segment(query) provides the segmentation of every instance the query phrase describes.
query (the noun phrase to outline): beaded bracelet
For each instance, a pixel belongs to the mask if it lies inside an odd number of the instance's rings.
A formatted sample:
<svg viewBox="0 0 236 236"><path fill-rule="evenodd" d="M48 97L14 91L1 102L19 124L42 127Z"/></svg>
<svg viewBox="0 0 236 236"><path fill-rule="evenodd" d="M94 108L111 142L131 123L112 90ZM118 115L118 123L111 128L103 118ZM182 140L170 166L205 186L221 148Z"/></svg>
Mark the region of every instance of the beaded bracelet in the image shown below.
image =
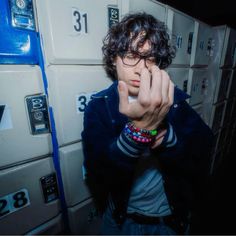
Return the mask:
<svg viewBox="0 0 236 236"><path fill-rule="evenodd" d="M141 144L146 145L152 144L155 139L155 138L157 135L157 131L156 129L152 130L148 130L139 128L135 126L132 122L130 122L126 124L124 130L125 135L130 138L134 141Z"/></svg>

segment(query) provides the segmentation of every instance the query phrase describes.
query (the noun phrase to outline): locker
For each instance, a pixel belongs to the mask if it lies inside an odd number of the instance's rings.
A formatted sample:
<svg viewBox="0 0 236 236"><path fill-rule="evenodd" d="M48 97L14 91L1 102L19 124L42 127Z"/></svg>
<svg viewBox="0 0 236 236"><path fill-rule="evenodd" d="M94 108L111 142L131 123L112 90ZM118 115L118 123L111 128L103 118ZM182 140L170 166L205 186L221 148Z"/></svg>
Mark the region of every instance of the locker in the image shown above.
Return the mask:
<svg viewBox="0 0 236 236"><path fill-rule="evenodd" d="M23 234L35 228L39 227L46 222L49 222L59 215L60 211L60 206L56 190L57 184L44 186L46 185L42 180L55 173L52 161L52 157L48 157L46 158L9 168L0 170L0 179L1 177L0 187L1 191L0 196L1 201L0 230L0 234ZM51 192L47 195L45 195L45 187ZM49 226L45 229L45 230L50 228Z"/></svg>
<svg viewBox="0 0 236 236"><path fill-rule="evenodd" d="M67 205L68 206L73 206L86 200L91 197L88 189L86 185L84 180L83 165L83 156L82 145L80 141L79 143L77 143L60 148L59 152L64 186L65 194Z"/></svg>
<svg viewBox="0 0 236 236"><path fill-rule="evenodd" d="M48 80L49 99L49 103L53 108L56 126L58 142L60 146L73 142L77 141L81 139L81 132L83 128L83 117L84 111L86 106L89 101L92 94L99 91L104 88L108 87L111 83L111 80L107 78L102 66L91 66L61 65L55 66L53 65L46 68L46 72Z"/></svg>
<svg viewBox="0 0 236 236"><path fill-rule="evenodd" d="M212 63L217 65L217 66L225 68L231 68L235 66L236 60L236 30L233 29L226 25L222 25L220 26L216 26L212 28L213 30L213 48Z"/></svg>
<svg viewBox="0 0 236 236"><path fill-rule="evenodd" d="M207 85L208 80L207 77L207 69L190 69L189 72L189 86L191 98L190 97L189 104L192 105L192 106L203 102Z"/></svg>
<svg viewBox="0 0 236 236"><path fill-rule="evenodd" d="M224 117L225 107L225 102L221 102L223 103L216 104L212 106L211 114L211 118L209 126L211 127L213 132L215 133L216 131L222 127L222 122Z"/></svg>
<svg viewBox="0 0 236 236"><path fill-rule="evenodd" d="M72 234L83 235L99 235L101 232L101 218L96 211L94 207L94 204L91 198L73 207L68 209L68 213L70 224L70 229Z"/></svg>
<svg viewBox="0 0 236 236"><path fill-rule="evenodd" d="M192 43L194 31L194 18L191 17L169 6L167 8L167 21L166 19L168 29L170 30L171 38L173 45L175 45L177 50L176 56L172 62L172 66L190 66L190 62L192 47Z"/></svg>
<svg viewBox="0 0 236 236"><path fill-rule="evenodd" d="M193 41L192 46L192 50L190 64L191 67L207 67L209 63L211 50L212 29L212 27L200 21L196 20L195 19L194 28Z"/></svg>
<svg viewBox="0 0 236 236"><path fill-rule="evenodd" d="M236 69L232 70L232 76L230 85L229 90L229 97L228 95L229 99L230 99L236 96L236 70L234 70Z"/></svg>
<svg viewBox="0 0 236 236"><path fill-rule="evenodd" d="M228 44L225 43L224 46L221 59L221 63L220 66L225 67L234 67L236 62L236 30L233 29L229 27L226 28L225 37L225 42L229 41L228 42Z"/></svg>
<svg viewBox="0 0 236 236"><path fill-rule="evenodd" d="M0 3L1 14L0 15L0 64L37 64L38 62L37 35L35 31L35 24L33 10L32 0L19 1L7 0L2 0Z"/></svg>
<svg viewBox="0 0 236 236"><path fill-rule="evenodd" d="M187 93L189 93L189 87L188 83L189 73L189 68L174 68L170 67L165 71L167 71L170 77L170 78L177 87L182 90L186 92Z"/></svg>
<svg viewBox="0 0 236 236"><path fill-rule="evenodd" d="M54 0L36 0L36 6L38 18L39 31L41 35L45 59L46 64L102 64L102 53L101 49L102 45L102 41L105 36L110 25L119 21L121 12L118 4L120 0L104 0L100 1L86 0L87 1L79 0L60 0L62 1Z"/></svg>
<svg viewBox="0 0 236 236"><path fill-rule="evenodd" d="M141 12L143 11L154 16L157 19L165 23L166 19L166 6L163 4L154 0L123 0L122 3L122 15L124 15L127 13Z"/></svg>
<svg viewBox="0 0 236 236"><path fill-rule="evenodd" d="M31 112L33 108L28 107L26 103L26 98L29 96L35 96L44 94L40 69L38 66L22 65L0 65L0 85L1 89L0 98L0 104L2 108L2 115L0 123L0 167L3 167L47 155L52 152L51 138L48 127L48 123L49 121L45 115L47 116L47 109L45 103L40 104L41 100L32 98L32 101L35 102L35 112ZM34 122L30 122L30 116L35 118ZM36 123L41 121L41 123Z"/></svg>
<svg viewBox="0 0 236 236"><path fill-rule="evenodd" d="M231 80L232 70L222 69L217 69L214 74L216 75L215 80L216 78L216 85L214 97L214 103L216 103L224 100L228 98L229 85L230 85Z"/></svg>
<svg viewBox="0 0 236 236"><path fill-rule="evenodd" d="M62 213L61 215L60 213L59 215L48 221L39 226L32 230L27 232L25 235L56 235L60 234L64 232L63 221Z"/></svg>
<svg viewBox="0 0 236 236"><path fill-rule="evenodd" d="M234 101L232 98L231 100L227 100L226 103L225 114L223 122L223 127L228 126L232 118L232 114L234 106Z"/></svg>

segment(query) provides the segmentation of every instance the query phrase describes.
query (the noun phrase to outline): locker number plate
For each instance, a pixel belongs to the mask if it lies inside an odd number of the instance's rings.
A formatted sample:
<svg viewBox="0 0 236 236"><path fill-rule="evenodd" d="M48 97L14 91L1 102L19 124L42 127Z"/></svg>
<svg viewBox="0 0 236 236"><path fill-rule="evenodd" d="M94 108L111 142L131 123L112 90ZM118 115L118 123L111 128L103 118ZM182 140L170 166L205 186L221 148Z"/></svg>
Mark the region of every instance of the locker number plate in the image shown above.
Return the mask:
<svg viewBox="0 0 236 236"><path fill-rule="evenodd" d="M0 198L0 218L4 217L27 206L31 205L30 204L29 194L27 189L22 189L18 191L4 196Z"/></svg>
<svg viewBox="0 0 236 236"><path fill-rule="evenodd" d="M77 114L80 113L84 113L85 109L88 104L88 102L92 99L92 95L96 93L97 92L85 93L87 92L83 92L78 95L76 95L76 106Z"/></svg>

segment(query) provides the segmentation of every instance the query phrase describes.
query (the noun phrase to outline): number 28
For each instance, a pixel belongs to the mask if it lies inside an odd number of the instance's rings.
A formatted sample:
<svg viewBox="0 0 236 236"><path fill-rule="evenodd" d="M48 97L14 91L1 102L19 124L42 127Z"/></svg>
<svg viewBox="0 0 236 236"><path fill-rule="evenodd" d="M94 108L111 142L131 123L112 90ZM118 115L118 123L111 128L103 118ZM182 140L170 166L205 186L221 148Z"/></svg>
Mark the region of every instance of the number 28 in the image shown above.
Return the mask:
<svg viewBox="0 0 236 236"><path fill-rule="evenodd" d="M19 191L5 196L0 199L0 218L15 211L19 210L19 209L28 205L29 205L29 200L28 191L25 189L23 189Z"/></svg>

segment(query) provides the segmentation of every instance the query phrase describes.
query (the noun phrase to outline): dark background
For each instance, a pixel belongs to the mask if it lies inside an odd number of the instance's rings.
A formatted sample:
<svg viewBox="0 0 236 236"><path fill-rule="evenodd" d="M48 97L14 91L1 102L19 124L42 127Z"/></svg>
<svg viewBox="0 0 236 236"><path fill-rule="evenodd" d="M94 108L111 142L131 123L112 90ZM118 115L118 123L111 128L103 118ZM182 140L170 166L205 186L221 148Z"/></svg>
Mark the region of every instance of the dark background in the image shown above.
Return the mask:
<svg viewBox="0 0 236 236"><path fill-rule="evenodd" d="M200 199L196 208L192 223L192 227L189 234L198 235L236 235L236 222L235 218L236 204L236 195L235 191L236 181L236 135L234 135L230 151L229 151L228 155L224 155L222 162L220 166L209 179L205 190L200 193ZM227 25L236 30L236 8L233 4L232 0L215 1L211 0L160 0L157 2L161 2L181 11L199 20L212 26L223 25Z"/></svg>
<svg viewBox="0 0 236 236"><path fill-rule="evenodd" d="M215 1L211 0L161 0L157 1L163 3L171 6L183 12L212 26L221 25L225 24L235 29L236 29L236 7L232 5L235 5L232 0Z"/></svg>

